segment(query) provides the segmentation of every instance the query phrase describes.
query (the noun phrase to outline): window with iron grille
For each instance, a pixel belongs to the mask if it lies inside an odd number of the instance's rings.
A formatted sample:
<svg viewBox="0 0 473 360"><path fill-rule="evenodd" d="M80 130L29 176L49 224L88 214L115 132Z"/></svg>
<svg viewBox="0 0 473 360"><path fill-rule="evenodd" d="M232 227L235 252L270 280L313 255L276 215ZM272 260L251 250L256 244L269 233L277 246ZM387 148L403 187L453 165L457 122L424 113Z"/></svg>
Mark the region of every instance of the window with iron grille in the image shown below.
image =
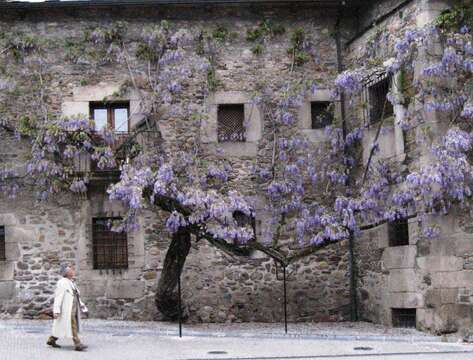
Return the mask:
<svg viewBox="0 0 473 360"><path fill-rule="evenodd" d="M329 125L331 125L333 121L333 107L331 103L324 101L317 101L315 102L311 102L311 117L312 129L322 129Z"/></svg>
<svg viewBox="0 0 473 360"><path fill-rule="evenodd" d="M6 260L6 247L5 232L5 228L4 226L0 226L0 261L2 261Z"/></svg>
<svg viewBox="0 0 473 360"><path fill-rule="evenodd" d="M392 311L392 319L393 327L406 328L416 328L416 309L414 308L409 308L399 309L393 308Z"/></svg>
<svg viewBox="0 0 473 360"><path fill-rule="evenodd" d="M128 269L128 251L127 234L124 232L115 232L111 230L111 223L116 220L120 220L120 218L104 217L100 218L93 218L92 225L93 251L93 263L94 269Z"/></svg>
<svg viewBox="0 0 473 360"><path fill-rule="evenodd" d="M245 117L244 110L244 104L222 104L218 106L217 123L217 133L219 142L245 142L245 134L244 121Z"/></svg>
<svg viewBox="0 0 473 360"><path fill-rule="evenodd" d="M102 130L104 128L110 129L116 133L127 133L129 129L129 102L113 102L109 103L99 102L92 102L89 104L90 112L90 117L94 122L96 131Z"/></svg>
<svg viewBox="0 0 473 360"><path fill-rule="evenodd" d="M387 98L390 89L392 77L385 74L381 74L375 81L372 81L368 88L369 117L371 125L384 119L394 115L394 109L392 104Z"/></svg>
<svg viewBox="0 0 473 360"><path fill-rule="evenodd" d="M388 223L388 230L389 246L393 247L396 246L402 246L409 245L409 230L408 223L407 219L399 219Z"/></svg>

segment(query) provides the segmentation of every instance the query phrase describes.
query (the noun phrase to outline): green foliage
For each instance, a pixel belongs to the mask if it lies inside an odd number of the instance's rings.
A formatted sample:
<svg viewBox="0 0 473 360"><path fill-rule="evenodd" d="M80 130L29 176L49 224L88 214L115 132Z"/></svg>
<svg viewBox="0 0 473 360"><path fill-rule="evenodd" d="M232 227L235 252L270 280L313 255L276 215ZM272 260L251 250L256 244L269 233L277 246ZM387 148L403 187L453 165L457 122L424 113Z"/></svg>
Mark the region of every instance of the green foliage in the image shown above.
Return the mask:
<svg viewBox="0 0 473 360"><path fill-rule="evenodd" d="M217 53L216 50L223 41L221 35L222 31L217 32L217 37L215 31L211 33L205 30L202 30L196 39L197 44L196 47L196 51L197 55L204 57L207 59L210 65L207 71L207 84L209 92L215 91L220 84L220 82L217 78L216 70L215 70L217 61L216 56Z"/></svg>
<svg viewBox="0 0 473 360"><path fill-rule="evenodd" d="M295 65L302 65L306 63L310 60L310 55L305 52L301 51L296 51L294 54L294 61Z"/></svg>
<svg viewBox="0 0 473 360"><path fill-rule="evenodd" d="M397 82L395 82L397 89L402 95L403 101L404 106L408 107L411 102L415 97L415 89L413 85L413 72L402 68L398 75Z"/></svg>
<svg viewBox="0 0 473 360"><path fill-rule="evenodd" d="M246 35L246 40L250 42L254 42L258 43L253 46L252 51L255 55L260 55L263 51L263 43L266 38L272 38L275 36L283 34L285 30L284 26L270 22L269 20L264 20L258 24L258 26L247 30Z"/></svg>
<svg viewBox="0 0 473 360"><path fill-rule="evenodd" d="M137 48L135 54L138 59L148 62L155 63L159 61L160 55L165 47L168 46L169 38L169 30L170 26L169 22L163 20L160 24L145 29L142 34L142 38L139 38Z"/></svg>
<svg viewBox="0 0 473 360"><path fill-rule="evenodd" d="M158 54L154 48L143 42L139 42L141 43L138 43L137 49L135 54L137 58L144 61L148 61L153 63L157 61L158 59Z"/></svg>
<svg viewBox="0 0 473 360"><path fill-rule="evenodd" d="M95 28L93 31L88 33L89 35L88 40L96 42L102 42L106 44L122 44L126 34L128 26L127 22L118 21L113 23L107 27L103 28L99 27Z"/></svg>
<svg viewBox="0 0 473 360"><path fill-rule="evenodd" d="M67 61L76 62L80 57L84 55L86 51L86 47L84 42L80 40L70 39L66 39L64 43L64 45L65 57Z"/></svg>
<svg viewBox="0 0 473 360"><path fill-rule="evenodd" d="M471 6L462 5L464 6L456 6L451 8L444 11L436 18L435 22L438 27L442 30L446 32L453 31L458 31L462 26L467 25L471 25L473 19Z"/></svg>
<svg viewBox="0 0 473 360"><path fill-rule="evenodd" d="M213 30L212 34L212 38L217 41L221 42L225 42L229 34L229 32L223 25L219 25Z"/></svg>
<svg viewBox="0 0 473 360"><path fill-rule="evenodd" d="M294 65L298 65L299 66L304 64L310 60L310 56L304 49L305 34L304 29L300 28L296 28L290 35L290 46L287 50L288 54L293 57L293 61Z"/></svg>
<svg viewBox="0 0 473 360"><path fill-rule="evenodd" d="M20 32L8 32L0 35L0 39L4 48L18 61L22 59L27 55L31 53L35 50L39 49L39 39L33 35Z"/></svg>
<svg viewBox="0 0 473 360"><path fill-rule="evenodd" d="M18 125L17 129L19 133L20 134L24 136L30 136L34 135L36 127L36 119L32 118L28 116L21 116L18 121Z"/></svg>
<svg viewBox="0 0 473 360"><path fill-rule="evenodd" d="M209 91L215 91L220 84L220 82L217 78L215 69L214 67L210 67L208 70L207 75L207 79L208 87Z"/></svg>
<svg viewBox="0 0 473 360"><path fill-rule="evenodd" d="M258 55L259 55L263 52L263 48L262 44L258 43L253 46L251 50L253 54Z"/></svg>
<svg viewBox="0 0 473 360"><path fill-rule="evenodd" d="M260 22L257 27L249 29L247 31L246 37L247 41L253 42L261 40L265 37L272 37L280 35L284 33L285 29L283 25L279 24L275 24L268 20L263 20L265 21Z"/></svg>

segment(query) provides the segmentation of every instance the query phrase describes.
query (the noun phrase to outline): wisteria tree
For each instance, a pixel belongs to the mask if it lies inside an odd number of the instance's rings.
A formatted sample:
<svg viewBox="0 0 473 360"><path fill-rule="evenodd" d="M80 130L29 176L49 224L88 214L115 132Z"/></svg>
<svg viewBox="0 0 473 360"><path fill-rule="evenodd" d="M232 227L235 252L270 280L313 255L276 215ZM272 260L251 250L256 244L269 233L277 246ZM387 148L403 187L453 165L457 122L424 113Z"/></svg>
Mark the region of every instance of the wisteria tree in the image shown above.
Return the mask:
<svg viewBox="0 0 473 360"><path fill-rule="evenodd" d="M87 33L87 42L93 45L94 53L87 54L96 59L95 66L114 61L125 66L130 79L123 90L133 89L142 95L141 107L146 116L145 121L124 141L108 130L97 132L90 119L50 117L42 87L35 93L39 109L34 116L25 116L18 124L4 123L4 127L19 136L31 139L31 157L20 172L6 166L0 169L0 187L3 193L12 196L32 185L42 202L61 191L86 194L89 181L88 175L74 171L74 159L86 153L103 169L121 166L120 180L108 188L109 199L122 201L129 211L121 223L113 224L115 231L133 231L138 225L137 219L141 211L157 209L167 212L166 228L174 235L168 249L159 283L156 302L159 310L171 319L177 316L176 286L192 241L205 241L233 256L245 257L258 250L285 266L340 240L356 238L364 228L401 218L417 216L422 225L429 214L446 213L454 204L470 209L472 171L468 156L472 146L473 95L472 91L473 51L470 19L464 9L456 8L440 16L439 22L423 29L405 31L392 41L391 58L385 59L382 70L393 74L397 79L389 97L390 102L404 110L398 125L407 131L417 131L416 145L423 149L432 148L428 163L411 169L376 157L378 136L372 145L368 162L363 162L360 143L366 130L359 120L341 116L325 129L325 138L315 145L299 131L297 113L307 93L319 89L316 82L295 77L279 89L262 84L253 91L252 105L260 108L265 117L265 136L272 145L263 156L257 158L253 169L254 185L251 195L235 191L236 173L224 156L208 157L197 138L187 147L169 147L159 140L151 146L140 147L135 140L145 131L159 132L160 121L170 117L188 118L197 121L205 115L202 108L194 106L183 94L190 78L200 77L211 92L218 83L214 67L219 50L218 37L203 32L196 35L166 23L144 30L132 56L126 37L126 24L120 23L108 28L97 28ZM339 73L334 85L334 99L342 99L342 106L348 109L358 106L356 99L363 89L364 79L374 70L372 65L361 64L358 68ZM39 84L46 61L40 45L23 37L10 37L4 44L4 56L23 56L36 71ZM312 43L293 33L294 53L310 53ZM442 136L429 136L433 131L429 119L432 112L442 115ZM437 229L430 224L423 226L423 236L436 236ZM442 46L442 52L438 58L430 54L432 42ZM309 60L299 56L289 71ZM264 219L261 231L255 226L258 218ZM255 198L264 206L258 209L253 206ZM117 156L125 149L124 162Z"/></svg>

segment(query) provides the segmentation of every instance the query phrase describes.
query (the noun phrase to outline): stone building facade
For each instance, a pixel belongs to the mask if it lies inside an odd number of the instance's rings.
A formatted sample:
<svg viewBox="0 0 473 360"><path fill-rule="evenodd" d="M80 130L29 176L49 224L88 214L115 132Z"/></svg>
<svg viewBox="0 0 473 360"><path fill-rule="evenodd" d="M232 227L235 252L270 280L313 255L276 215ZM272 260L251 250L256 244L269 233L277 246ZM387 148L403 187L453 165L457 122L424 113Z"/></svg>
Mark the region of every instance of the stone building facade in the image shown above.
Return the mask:
<svg viewBox="0 0 473 360"><path fill-rule="evenodd" d="M186 96L207 113L205 121L167 118L159 126L164 145L171 149L185 146L198 137L211 156L218 144L216 122L218 105L243 104L243 112L251 113L245 143L225 143L225 153L240 174L240 187L245 188L251 181L251 167L255 158L263 156L268 143L264 116L250 104L250 92L261 78L274 87L281 87L290 77L315 79L322 86L307 98L299 113L300 129L316 144L323 132L310 126L310 103L333 101L330 92L339 67L335 37L340 1L284 2L255 1L231 4L213 0L184 5L169 1L153 1L137 5L75 2L17 3L0 4L0 31L33 33L43 40L48 60L46 72L48 103L54 115L90 114L91 105L113 95L115 101L127 103L131 129L140 122L138 97L132 92L120 93L126 76L118 65L95 66L79 55L71 62L64 45L64 38L80 38L85 28L108 25L116 21L126 21L132 34L129 46L133 48L133 36L140 33L142 28L165 19L193 31L225 28L231 36L225 37L220 47L216 70L220 85L217 91L206 91L201 84L206 79L196 78L185 90ZM45 204L36 202L32 194L22 193L15 199L3 199L0 203L0 226L4 231L5 259L0 261L0 316L33 318L50 305L60 263L65 261L75 264L82 293L93 317L144 320L160 320L154 301L156 288L170 236L159 213L148 211L140 215L140 230L127 234L126 250L128 267L120 270L98 269L94 265L93 231L95 219L121 216L125 211L121 204L109 201L104 193L105 185L98 185L84 198L63 196ZM438 332L450 332L465 328L472 323L473 275L473 243L468 225L457 217L441 219L444 232L439 240L416 241L415 220L408 224L408 244L390 247L388 225L383 225L365 232L355 245L356 288L360 319L396 326L396 317L405 309L405 317L413 316L418 328ZM247 321L281 321L283 317L281 269L270 259L258 254L248 260L235 259L201 242L193 244L183 272L183 298L191 321L218 322ZM288 321L342 321L350 319L350 261L347 241L342 241L290 266L288 281ZM439 14L448 4L431 0L398 1L390 0L348 5L341 18L343 40L342 59L346 68L365 56L383 56L382 49L376 54L366 53L366 43L382 35L378 28L393 32L408 27L419 27ZM22 72L25 64L0 56L0 114L7 119L17 119L35 105L35 98L28 95L29 75ZM290 74L291 60L287 54L290 40L288 33L300 27L319 48L313 59ZM264 18L284 25L287 33L269 40L262 54L256 55L245 36L247 29L257 27ZM410 153L402 132L392 125L383 132L381 155L403 161ZM1 162L18 162L28 154L28 145L4 130L0 130ZM340 111L340 103L336 101L336 111Z"/></svg>

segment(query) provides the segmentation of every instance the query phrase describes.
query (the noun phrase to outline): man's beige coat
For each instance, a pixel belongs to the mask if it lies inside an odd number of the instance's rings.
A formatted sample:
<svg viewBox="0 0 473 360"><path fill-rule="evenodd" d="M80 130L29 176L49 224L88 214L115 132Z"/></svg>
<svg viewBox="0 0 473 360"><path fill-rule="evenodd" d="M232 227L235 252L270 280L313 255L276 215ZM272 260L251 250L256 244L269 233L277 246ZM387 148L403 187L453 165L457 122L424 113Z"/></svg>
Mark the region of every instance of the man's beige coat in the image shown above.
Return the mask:
<svg viewBox="0 0 473 360"><path fill-rule="evenodd" d="M64 277L58 281L56 288L53 308L53 312L60 315L53 323L52 336L59 338L72 338L72 326L71 319L74 296L72 281ZM80 307L84 305L82 303L77 305L78 332L80 329Z"/></svg>

